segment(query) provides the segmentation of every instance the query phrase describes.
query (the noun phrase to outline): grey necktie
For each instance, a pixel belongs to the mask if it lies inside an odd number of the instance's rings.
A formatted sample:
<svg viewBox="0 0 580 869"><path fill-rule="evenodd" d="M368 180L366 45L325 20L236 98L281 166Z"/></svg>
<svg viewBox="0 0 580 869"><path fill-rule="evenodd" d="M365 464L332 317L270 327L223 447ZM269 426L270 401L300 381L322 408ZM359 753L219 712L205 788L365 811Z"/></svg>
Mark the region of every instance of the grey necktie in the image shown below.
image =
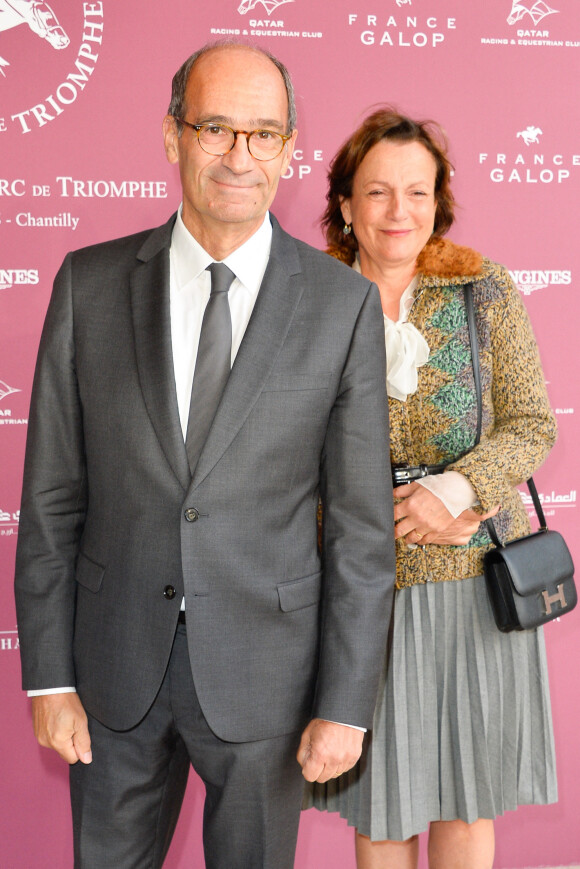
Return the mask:
<svg viewBox="0 0 580 869"><path fill-rule="evenodd" d="M231 318L228 299L228 291L235 275L225 264L213 262L208 268L211 274L211 294L204 313L194 374L190 404L186 440L186 448L192 475L205 442L231 369L231 343L232 337Z"/></svg>

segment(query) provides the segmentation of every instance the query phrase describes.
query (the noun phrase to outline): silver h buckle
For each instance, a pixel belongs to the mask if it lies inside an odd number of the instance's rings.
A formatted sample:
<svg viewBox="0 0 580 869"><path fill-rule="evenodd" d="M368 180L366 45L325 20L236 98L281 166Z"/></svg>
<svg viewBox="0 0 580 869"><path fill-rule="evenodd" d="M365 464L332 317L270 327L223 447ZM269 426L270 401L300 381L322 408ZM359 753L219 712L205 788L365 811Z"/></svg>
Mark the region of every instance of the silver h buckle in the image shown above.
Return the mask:
<svg viewBox="0 0 580 869"><path fill-rule="evenodd" d="M544 602L546 614L550 615L552 611L552 604L560 603L561 608L565 608L567 604L566 603L563 584L559 584L557 587L557 593L551 596L548 594L547 590L542 591L542 595Z"/></svg>

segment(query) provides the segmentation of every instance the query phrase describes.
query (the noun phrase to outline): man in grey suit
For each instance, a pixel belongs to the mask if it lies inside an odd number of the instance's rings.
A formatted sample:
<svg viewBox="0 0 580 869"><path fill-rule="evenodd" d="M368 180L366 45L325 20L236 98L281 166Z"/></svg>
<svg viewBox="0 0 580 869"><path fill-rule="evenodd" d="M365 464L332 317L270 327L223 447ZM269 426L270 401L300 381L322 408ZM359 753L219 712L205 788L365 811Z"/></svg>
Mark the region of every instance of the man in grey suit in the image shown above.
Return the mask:
<svg viewBox="0 0 580 869"><path fill-rule="evenodd" d="M207 868L284 869L293 865L303 779L324 782L353 766L372 718L391 605L394 565L382 316L377 288L341 264L285 234L268 211L296 140L294 100L287 71L274 57L246 45L207 45L188 60L174 76L172 102L163 126L167 158L179 168L184 197L179 212L160 228L68 254L57 276L40 346L31 405L17 561L16 593L25 689L30 691L36 737L70 763L76 866L102 869L162 866L177 819L191 763L205 783L204 844ZM317 544L316 512L320 497L324 510L321 550ZM225 384L210 385L227 355Z"/></svg>

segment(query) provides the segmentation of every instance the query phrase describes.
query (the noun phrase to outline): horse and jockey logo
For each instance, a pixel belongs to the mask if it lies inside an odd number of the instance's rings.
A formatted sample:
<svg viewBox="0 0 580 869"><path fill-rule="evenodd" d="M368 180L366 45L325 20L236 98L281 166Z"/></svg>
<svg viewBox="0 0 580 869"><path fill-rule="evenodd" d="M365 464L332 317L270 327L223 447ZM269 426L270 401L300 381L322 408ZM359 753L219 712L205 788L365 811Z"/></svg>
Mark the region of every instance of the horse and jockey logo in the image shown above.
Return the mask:
<svg viewBox="0 0 580 869"><path fill-rule="evenodd" d="M47 41L56 50L67 48L70 43L70 39L60 24L54 12L48 4L39 0L0 0L0 32L7 30L25 23L35 35ZM0 73L5 77L4 69L11 64L0 55Z"/></svg>
<svg viewBox="0 0 580 869"><path fill-rule="evenodd" d="M243 15L255 9L260 2L269 16L274 10L285 3L294 2L294 0L243 0L238 7L239 14Z"/></svg>
<svg viewBox="0 0 580 869"><path fill-rule="evenodd" d="M524 143L528 146L532 144L539 144L539 136L543 134L541 128L533 126L528 126L526 129L517 133L517 137L523 139Z"/></svg>
<svg viewBox="0 0 580 869"><path fill-rule="evenodd" d="M10 386L5 382L0 380L0 400L14 393L22 391L20 389L14 388Z"/></svg>
<svg viewBox="0 0 580 869"><path fill-rule="evenodd" d="M512 0L512 8L510 14L508 15L507 22L512 25L522 20L525 15L529 15L532 19L535 26L544 18L549 15L557 13L559 11L549 7L543 0L538 0L534 2L518 0Z"/></svg>

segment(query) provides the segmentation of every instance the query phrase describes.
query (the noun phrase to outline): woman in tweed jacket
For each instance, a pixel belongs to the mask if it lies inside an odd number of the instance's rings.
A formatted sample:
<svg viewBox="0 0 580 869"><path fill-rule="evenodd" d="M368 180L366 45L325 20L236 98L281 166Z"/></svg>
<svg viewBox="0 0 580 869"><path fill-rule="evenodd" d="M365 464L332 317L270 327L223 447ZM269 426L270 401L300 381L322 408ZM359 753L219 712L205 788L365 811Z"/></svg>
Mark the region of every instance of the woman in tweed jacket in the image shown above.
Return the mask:
<svg viewBox="0 0 580 869"><path fill-rule="evenodd" d="M491 515L504 542L530 532L527 512L515 487L537 470L555 441L556 430L533 333L523 303L505 268L442 237L454 221L454 202L450 187L451 168L442 134L435 124L415 122L387 108L373 113L340 149L331 166L325 224L330 252L377 283L384 307L392 466L410 467L412 482L396 487L397 586L390 642L373 727L360 763L352 772L310 790L305 804L340 813L355 827L358 869L416 869L418 858L418 834L428 829L430 869L490 869L494 860L493 818L521 804L554 802L557 797L553 740L543 630L501 634L494 623L483 579L483 555L492 546L483 519ZM481 440L476 447L477 403L463 291L471 283L477 322L483 404Z"/></svg>

